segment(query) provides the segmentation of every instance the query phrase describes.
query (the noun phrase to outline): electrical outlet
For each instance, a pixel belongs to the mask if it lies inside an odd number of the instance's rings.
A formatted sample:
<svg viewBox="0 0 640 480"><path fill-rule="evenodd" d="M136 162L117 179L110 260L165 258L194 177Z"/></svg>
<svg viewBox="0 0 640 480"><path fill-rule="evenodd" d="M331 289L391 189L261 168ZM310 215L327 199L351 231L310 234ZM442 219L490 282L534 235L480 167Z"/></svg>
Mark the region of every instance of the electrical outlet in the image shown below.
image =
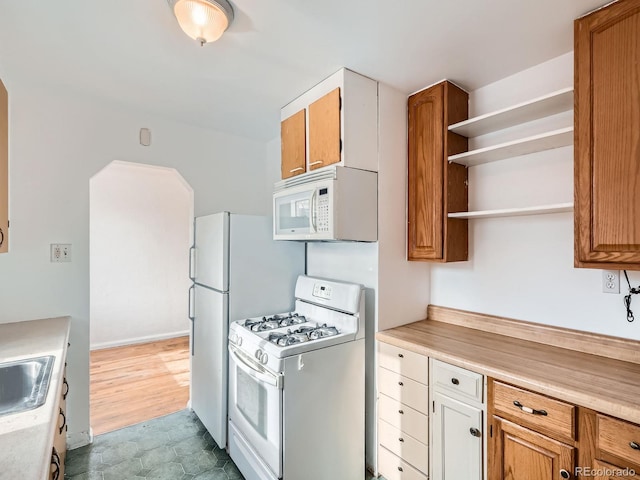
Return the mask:
<svg viewBox="0 0 640 480"><path fill-rule="evenodd" d="M71 262L71 244L50 244L50 262Z"/></svg>
<svg viewBox="0 0 640 480"><path fill-rule="evenodd" d="M620 271L608 270L603 270L603 293L607 293L620 294Z"/></svg>

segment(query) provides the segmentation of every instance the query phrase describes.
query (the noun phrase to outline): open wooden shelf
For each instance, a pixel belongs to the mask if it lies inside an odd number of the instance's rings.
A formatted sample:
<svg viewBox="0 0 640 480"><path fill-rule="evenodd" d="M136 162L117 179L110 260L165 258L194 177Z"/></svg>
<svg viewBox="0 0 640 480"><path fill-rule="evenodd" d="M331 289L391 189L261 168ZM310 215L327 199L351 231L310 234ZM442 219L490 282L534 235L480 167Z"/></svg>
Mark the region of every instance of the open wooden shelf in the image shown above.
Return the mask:
<svg viewBox="0 0 640 480"><path fill-rule="evenodd" d="M448 127L449 131L468 137L475 137L507 128L523 123L536 120L573 109L573 87L569 87L532 100L528 101L503 109L466 120L455 124Z"/></svg>
<svg viewBox="0 0 640 480"><path fill-rule="evenodd" d="M573 142L573 126L564 128L520 139L466 152L447 157L449 161L467 166L473 166L542 151L571 145Z"/></svg>
<svg viewBox="0 0 640 480"><path fill-rule="evenodd" d="M562 203L560 204L555 204L518 208L504 209L490 210L466 212L451 213L447 214L449 218L471 219L478 218L487 218L502 217L517 216L534 215L567 212L572 212L574 207L573 203Z"/></svg>

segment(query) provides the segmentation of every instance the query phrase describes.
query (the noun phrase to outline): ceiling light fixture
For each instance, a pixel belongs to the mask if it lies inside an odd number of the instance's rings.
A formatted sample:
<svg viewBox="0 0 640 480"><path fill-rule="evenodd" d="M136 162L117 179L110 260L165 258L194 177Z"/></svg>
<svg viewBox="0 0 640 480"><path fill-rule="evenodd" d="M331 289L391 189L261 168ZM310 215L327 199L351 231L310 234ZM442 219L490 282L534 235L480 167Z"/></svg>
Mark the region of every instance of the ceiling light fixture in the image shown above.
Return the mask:
<svg viewBox="0 0 640 480"><path fill-rule="evenodd" d="M182 30L190 37L199 42L202 46L206 43L215 41L221 37L223 33L233 21L234 13L230 4L225 0L168 0L169 5L172 7L174 14Z"/></svg>

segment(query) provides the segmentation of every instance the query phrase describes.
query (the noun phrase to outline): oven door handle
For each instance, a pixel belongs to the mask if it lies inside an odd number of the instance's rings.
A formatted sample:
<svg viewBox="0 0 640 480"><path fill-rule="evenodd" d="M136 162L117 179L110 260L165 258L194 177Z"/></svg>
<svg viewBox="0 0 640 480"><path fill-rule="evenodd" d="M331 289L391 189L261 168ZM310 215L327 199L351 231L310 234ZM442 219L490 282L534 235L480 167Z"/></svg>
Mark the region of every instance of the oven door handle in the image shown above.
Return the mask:
<svg viewBox="0 0 640 480"><path fill-rule="evenodd" d="M311 210L310 221L311 233L317 233L317 214L316 210L317 202L317 189L314 189L311 199Z"/></svg>
<svg viewBox="0 0 640 480"><path fill-rule="evenodd" d="M265 369L248 358L233 345L229 344L228 348L230 353L238 367L242 369L247 374L260 381L281 389L283 388L283 375L275 375Z"/></svg>

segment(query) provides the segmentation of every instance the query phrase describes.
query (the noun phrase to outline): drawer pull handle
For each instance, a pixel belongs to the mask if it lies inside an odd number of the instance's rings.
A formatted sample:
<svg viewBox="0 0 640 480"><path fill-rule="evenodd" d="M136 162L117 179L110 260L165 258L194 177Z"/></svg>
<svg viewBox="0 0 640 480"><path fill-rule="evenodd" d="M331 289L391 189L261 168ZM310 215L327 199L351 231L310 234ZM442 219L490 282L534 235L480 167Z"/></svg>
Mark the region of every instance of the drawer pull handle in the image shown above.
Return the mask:
<svg viewBox="0 0 640 480"><path fill-rule="evenodd" d="M470 428L470 434L475 437L480 437L481 435L481 433L479 429L475 428L471 427L473 428Z"/></svg>
<svg viewBox="0 0 640 480"><path fill-rule="evenodd" d="M561 469L560 472L560 476L564 479L569 479L571 475L570 474L567 470L563 469Z"/></svg>
<svg viewBox="0 0 640 480"><path fill-rule="evenodd" d="M631 441L629 444L630 447L635 450L640 450L640 444L634 441Z"/></svg>
<svg viewBox="0 0 640 480"><path fill-rule="evenodd" d="M402 415L404 414L404 411L402 410L398 410L398 413Z"/></svg>
<svg viewBox="0 0 640 480"><path fill-rule="evenodd" d="M548 414L546 410L538 410L527 407L523 405L518 401L514 401L513 404L524 412L535 415L547 416Z"/></svg>
<svg viewBox="0 0 640 480"><path fill-rule="evenodd" d="M404 355L400 353L398 355L399 358L404 358Z"/></svg>
<svg viewBox="0 0 640 480"><path fill-rule="evenodd" d="M399 381L398 384L399 386L403 386L403 382Z"/></svg>
<svg viewBox="0 0 640 480"><path fill-rule="evenodd" d="M397 467L398 469L398 471L403 472L403 468L399 466Z"/></svg>
<svg viewBox="0 0 640 480"><path fill-rule="evenodd" d="M457 386L460 383L458 379L456 378L451 378L451 382L452 384Z"/></svg>
<svg viewBox="0 0 640 480"><path fill-rule="evenodd" d="M401 436L398 440L400 442L404 442L404 440Z"/></svg>

